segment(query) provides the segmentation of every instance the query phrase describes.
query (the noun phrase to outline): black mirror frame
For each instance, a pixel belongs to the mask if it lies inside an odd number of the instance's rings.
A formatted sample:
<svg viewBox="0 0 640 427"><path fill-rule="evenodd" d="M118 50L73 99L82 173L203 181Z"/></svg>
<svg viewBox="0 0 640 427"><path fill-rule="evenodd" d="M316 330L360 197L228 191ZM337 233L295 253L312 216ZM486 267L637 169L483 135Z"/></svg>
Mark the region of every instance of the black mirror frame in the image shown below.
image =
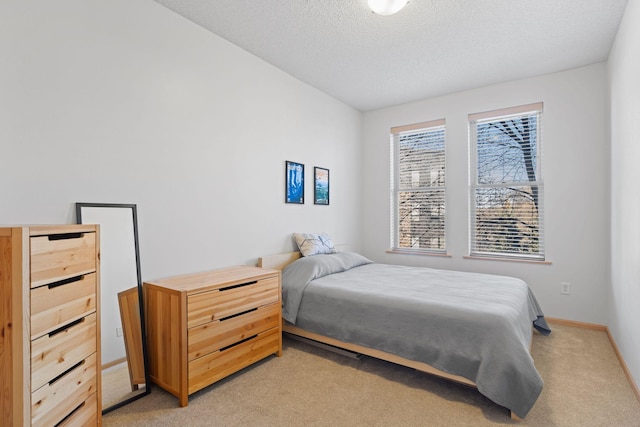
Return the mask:
<svg viewBox="0 0 640 427"><path fill-rule="evenodd" d="M140 261L138 232L137 209L136 204L93 203L76 203L76 223L82 224L82 207L103 208L118 208L131 209L132 213L136 266L140 316L143 360L144 365L145 387L144 391L101 410L103 415L150 394L151 390L146 339L146 334L144 310L143 285L141 272Z"/></svg>

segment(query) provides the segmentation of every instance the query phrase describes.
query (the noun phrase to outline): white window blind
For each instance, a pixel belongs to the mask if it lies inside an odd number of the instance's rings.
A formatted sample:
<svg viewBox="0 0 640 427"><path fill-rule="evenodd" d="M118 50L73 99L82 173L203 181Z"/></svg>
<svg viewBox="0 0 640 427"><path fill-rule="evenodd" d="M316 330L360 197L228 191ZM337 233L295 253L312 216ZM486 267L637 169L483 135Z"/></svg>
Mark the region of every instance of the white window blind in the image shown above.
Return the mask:
<svg viewBox="0 0 640 427"><path fill-rule="evenodd" d="M475 256L505 257L544 260L543 197L543 184L541 159L542 147L541 135L542 123L542 103L538 103L506 109L469 115L470 131L470 255Z"/></svg>
<svg viewBox="0 0 640 427"><path fill-rule="evenodd" d="M446 252L445 237L445 120L434 121L393 128L391 130L391 250L404 250L418 252L435 252L442 253Z"/></svg>

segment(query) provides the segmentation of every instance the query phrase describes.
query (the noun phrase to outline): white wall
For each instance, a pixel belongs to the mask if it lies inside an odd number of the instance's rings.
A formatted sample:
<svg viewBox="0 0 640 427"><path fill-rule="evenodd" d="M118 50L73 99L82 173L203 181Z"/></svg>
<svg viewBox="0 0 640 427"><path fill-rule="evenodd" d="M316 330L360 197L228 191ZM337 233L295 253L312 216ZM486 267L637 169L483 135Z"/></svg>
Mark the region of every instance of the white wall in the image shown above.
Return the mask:
<svg viewBox="0 0 640 427"><path fill-rule="evenodd" d="M608 323L635 378L640 378L640 335L633 313L640 299L638 263L639 243L636 150L633 137L638 134L639 94L638 24L640 16L638 0L631 0L610 61L613 152L609 174L607 68L602 64L483 88L371 112L362 115L149 0L104 2L75 0L2 2L0 15L0 223L74 223L73 204L78 201L138 204L143 277L148 279L233 264L251 264L261 254L292 250L291 231L325 231L377 261L514 275L529 281L548 316L604 324ZM467 250L467 114L543 100L547 256L551 266L462 259ZM448 239L451 258L386 255L389 244L389 127L445 117L447 121L448 155ZM284 160L296 160L307 165L306 205L284 205ZM313 206L311 178L313 165L331 169L331 206ZM572 295L559 294L560 281L572 282ZM611 234L609 228L609 189L613 198ZM611 317L606 304L611 295Z"/></svg>
<svg viewBox="0 0 640 427"><path fill-rule="evenodd" d="M363 193L363 253L378 262L429 266L437 268L503 274L522 278L528 282L547 316L601 324L606 324L609 277L609 147L607 117L608 106L605 63L601 63L577 69L518 81L513 81L454 94L365 113L363 129L364 146ZM543 125L543 150L546 256L551 265L542 265L502 261L462 259L468 252L468 114L540 101L544 102ZM390 247L389 228L389 127L445 118L447 127L447 217L447 239L450 258L392 254L384 253ZM571 282L571 295L560 295L560 282Z"/></svg>
<svg viewBox="0 0 640 427"><path fill-rule="evenodd" d="M0 8L0 182L0 223L74 223L74 202L136 203L138 207L143 280L237 264L253 264L260 255L292 250L291 232L327 231L339 243L360 246L361 113L320 92L150 0L126 1L63 0L59 1L3 2ZM302 206L284 204L285 159L306 164L306 203ZM313 205L313 165L331 169L331 206Z"/></svg>
<svg viewBox="0 0 640 427"><path fill-rule="evenodd" d="M608 325L623 357L637 384L640 385L640 324L638 317L640 301L640 170L638 163L640 156L640 80L640 0L630 0L628 4L608 62L609 68L611 99L611 169L612 173L611 186L611 226L612 242L611 254L612 276L610 319Z"/></svg>

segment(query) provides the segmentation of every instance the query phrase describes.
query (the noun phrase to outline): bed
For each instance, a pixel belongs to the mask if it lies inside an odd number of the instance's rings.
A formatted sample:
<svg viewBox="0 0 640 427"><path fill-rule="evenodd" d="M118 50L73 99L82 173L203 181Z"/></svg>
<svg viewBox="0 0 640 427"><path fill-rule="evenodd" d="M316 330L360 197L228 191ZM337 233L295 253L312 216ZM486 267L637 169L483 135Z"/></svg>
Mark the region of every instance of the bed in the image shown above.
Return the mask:
<svg viewBox="0 0 640 427"><path fill-rule="evenodd" d="M299 251L259 258L258 266L282 270L284 332L406 366L476 387L478 391L499 405L509 409L513 419L523 419L533 406L543 387L543 382L529 353L534 328L546 336L550 331L535 297L524 281L510 277L374 263L357 253L341 252L302 257Z"/></svg>

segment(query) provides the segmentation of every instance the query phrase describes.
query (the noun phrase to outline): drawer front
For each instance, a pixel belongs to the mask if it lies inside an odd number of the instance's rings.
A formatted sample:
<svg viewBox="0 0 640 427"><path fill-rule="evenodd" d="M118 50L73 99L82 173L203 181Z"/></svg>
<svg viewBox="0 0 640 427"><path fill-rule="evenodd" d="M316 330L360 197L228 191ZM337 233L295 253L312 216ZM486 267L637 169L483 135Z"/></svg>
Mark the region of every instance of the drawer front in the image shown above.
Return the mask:
<svg viewBox="0 0 640 427"><path fill-rule="evenodd" d="M279 302L279 284L278 277L274 276L260 280L240 284L188 296L188 320L188 327L191 328L211 321L220 319L264 305Z"/></svg>
<svg viewBox="0 0 640 427"><path fill-rule="evenodd" d="M34 237L30 238L31 266L31 288L96 271L96 249L95 245L96 239L95 233L68 233Z"/></svg>
<svg viewBox="0 0 640 427"><path fill-rule="evenodd" d="M96 311L96 274L92 273L82 276L77 276L68 280L32 289L31 294L31 333L32 339L54 330L69 322L85 316Z"/></svg>
<svg viewBox="0 0 640 427"><path fill-rule="evenodd" d="M50 426L55 425L71 413L88 398L96 393L96 376L97 370L96 357L94 353L83 361L74 366L53 380L47 383L33 393L31 401L32 407L32 426Z"/></svg>
<svg viewBox="0 0 640 427"><path fill-rule="evenodd" d="M278 327L280 320L280 305L277 303L252 309L239 315L236 315L218 320L193 328L188 330L188 358L190 361L211 352L231 345L244 339L258 334L272 328Z"/></svg>
<svg viewBox="0 0 640 427"><path fill-rule="evenodd" d="M96 314L94 313L86 317L70 323L63 329L53 331L31 342L31 390L34 391L58 376L89 356L96 351L96 338L97 334L96 321Z"/></svg>
<svg viewBox="0 0 640 427"><path fill-rule="evenodd" d="M205 356L189 362L188 385L188 394L191 394L229 375L279 351L281 339L281 332L279 328L275 328L260 334L238 344L209 354Z"/></svg>
<svg viewBox="0 0 640 427"><path fill-rule="evenodd" d="M98 426L98 408L96 395L93 395L76 407L64 422L59 423L56 427L75 427Z"/></svg>

